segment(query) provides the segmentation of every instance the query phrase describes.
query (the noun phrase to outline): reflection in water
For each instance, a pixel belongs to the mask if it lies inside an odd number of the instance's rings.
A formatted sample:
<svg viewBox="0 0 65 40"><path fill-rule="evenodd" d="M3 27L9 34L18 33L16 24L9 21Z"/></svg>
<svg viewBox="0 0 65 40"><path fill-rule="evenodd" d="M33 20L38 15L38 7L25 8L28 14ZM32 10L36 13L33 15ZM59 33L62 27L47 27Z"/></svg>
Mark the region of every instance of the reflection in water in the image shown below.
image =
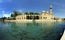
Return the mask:
<svg viewBox="0 0 65 40"><path fill-rule="evenodd" d="M63 25L65 25L65 22L44 22L38 23L34 22L28 23L17 23L13 22L13 23L8 22L2 23L4 22L0 22L0 40L59 40L62 35L63 31L63 28L65 28Z"/></svg>

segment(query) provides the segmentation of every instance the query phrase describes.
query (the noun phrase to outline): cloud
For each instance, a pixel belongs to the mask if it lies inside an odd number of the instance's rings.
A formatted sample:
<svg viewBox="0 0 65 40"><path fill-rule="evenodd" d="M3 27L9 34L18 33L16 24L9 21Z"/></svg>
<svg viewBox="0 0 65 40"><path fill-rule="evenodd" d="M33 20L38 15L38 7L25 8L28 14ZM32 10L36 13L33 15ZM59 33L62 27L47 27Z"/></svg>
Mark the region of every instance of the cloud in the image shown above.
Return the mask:
<svg viewBox="0 0 65 40"><path fill-rule="evenodd" d="M3 17L10 17L10 14L3 14Z"/></svg>
<svg viewBox="0 0 65 40"><path fill-rule="evenodd" d="M8 12L2 11L2 16L5 17L11 17L9 16L13 13L12 12Z"/></svg>

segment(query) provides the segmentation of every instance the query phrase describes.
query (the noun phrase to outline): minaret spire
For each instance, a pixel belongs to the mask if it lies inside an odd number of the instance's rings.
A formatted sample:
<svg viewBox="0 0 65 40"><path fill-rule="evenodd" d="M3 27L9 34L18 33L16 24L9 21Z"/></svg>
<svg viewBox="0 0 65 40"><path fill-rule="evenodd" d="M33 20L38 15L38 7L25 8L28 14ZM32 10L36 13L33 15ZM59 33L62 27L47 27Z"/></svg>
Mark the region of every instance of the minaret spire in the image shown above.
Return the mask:
<svg viewBox="0 0 65 40"><path fill-rule="evenodd" d="M52 5L50 5L50 14L52 14Z"/></svg>

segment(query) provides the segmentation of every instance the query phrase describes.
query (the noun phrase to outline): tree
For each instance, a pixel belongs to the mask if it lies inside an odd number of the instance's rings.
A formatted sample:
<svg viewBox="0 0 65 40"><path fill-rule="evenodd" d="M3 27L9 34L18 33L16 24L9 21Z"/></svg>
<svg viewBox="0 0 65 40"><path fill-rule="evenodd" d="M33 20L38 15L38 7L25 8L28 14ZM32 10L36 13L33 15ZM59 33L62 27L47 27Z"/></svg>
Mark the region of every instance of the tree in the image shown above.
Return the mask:
<svg viewBox="0 0 65 40"><path fill-rule="evenodd" d="M0 18L3 22L4 20L8 18L4 17L1 17L3 18Z"/></svg>
<svg viewBox="0 0 65 40"><path fill-rule="evenodd" d="M6 17L2 17L2 19L8 19Z"/></svg>
<svg viewBox="0 0 65 40"><path fill-rule="evenodd" d="M34 13L32 12L28 13L31 15L34 15Z"/></svg>
<svg viewBox="0 0 65 40"><path fill-rule="evenodd" d="M17 11L13 11L13 14L11 14L11 17L16 17L18 15L23 15L21 13Z"/></svg>
<svg viewBox="0 0 65 40"><path fill-rule="evenodd" d="M28 14L30 13L26 12L23 14L30 15Z"/></svg>
<svg viewBox="0 0 65 40"><path fill-rule="evenodd" d="M18 13L17 11L14 11L13 17L16 17Z"/></svg>
<svg viewBox="0 0 65 40"><path fill-rule="evenodd" d="M14 17L12 13L11 16L12 17Z"/></svg>
<svg viewBox="0 0 65 40"><path fill-rule="evenodd" d="M35 12L35 15L39 15L39 13Z"/></svg>

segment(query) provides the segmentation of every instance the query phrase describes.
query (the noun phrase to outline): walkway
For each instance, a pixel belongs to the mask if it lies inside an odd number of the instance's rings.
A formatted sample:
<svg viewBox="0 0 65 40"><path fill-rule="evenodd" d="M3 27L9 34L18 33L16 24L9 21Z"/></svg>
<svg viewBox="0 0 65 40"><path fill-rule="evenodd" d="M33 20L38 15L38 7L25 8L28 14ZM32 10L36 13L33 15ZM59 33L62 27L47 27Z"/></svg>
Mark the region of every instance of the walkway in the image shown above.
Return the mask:
<svg viewBox="0 0 65 40"><path fill-rule="evenodd" d="M60 40L65 40L65 29L63 35Z"/></svg>

